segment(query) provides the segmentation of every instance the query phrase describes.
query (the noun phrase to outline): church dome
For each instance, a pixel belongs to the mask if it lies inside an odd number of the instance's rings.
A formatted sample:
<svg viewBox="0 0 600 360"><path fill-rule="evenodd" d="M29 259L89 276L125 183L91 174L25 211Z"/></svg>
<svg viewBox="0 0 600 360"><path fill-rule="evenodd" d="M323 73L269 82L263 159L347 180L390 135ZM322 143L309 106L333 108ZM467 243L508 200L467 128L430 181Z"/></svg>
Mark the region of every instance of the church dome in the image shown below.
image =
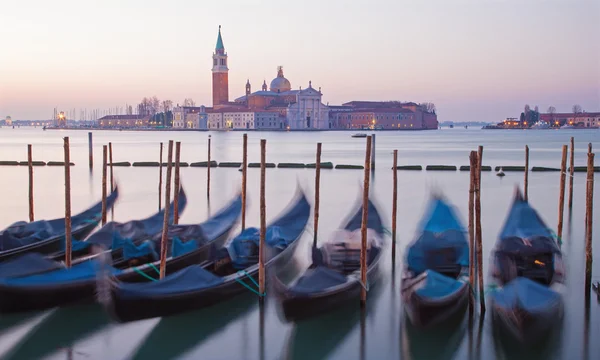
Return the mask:
<svg viewBox="0 0 600 360"><path fill-rule="evenodd" d="M278 67L278 73L276 78L271 81L270 86L270 91L277 93L285 92L291 90L291 85L289 81L284 77L282 66Z"/></svg>

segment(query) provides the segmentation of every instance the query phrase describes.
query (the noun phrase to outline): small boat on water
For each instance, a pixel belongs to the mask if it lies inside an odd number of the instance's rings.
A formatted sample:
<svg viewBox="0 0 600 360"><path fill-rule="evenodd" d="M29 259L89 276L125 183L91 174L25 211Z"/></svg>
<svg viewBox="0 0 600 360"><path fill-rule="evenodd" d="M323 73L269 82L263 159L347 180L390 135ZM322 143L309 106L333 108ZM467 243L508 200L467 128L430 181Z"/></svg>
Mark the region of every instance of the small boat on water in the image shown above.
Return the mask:
<svg viewBox="0 0 600 360"><path fill-rule="evenodd" d="M501 166L500 168L496 174L496 176L503 177L505 176L505 172L504 174L503 170Z"/></svg>
<svg viewBox="0 0 600 360"><path fill-rule="evenodd" d="M256 228L247 228L218 251L214 257L197 265L192 265L170 274L159 280L141 283L112 282L108 276L103 277L105 285L99 285L100 301L111 317L122 322L172 315L206 307L222 302L239 294L250 290L244 280L249 283L258 275L258 259L260 231ZM309 218L312 208L301 190L291 205L279 218L266 227L265 271L274 266L286 264L292 259Z"/></svg>
<svg viewBox="0 0 600 360"><path fill-rule="evenodd" d="M401 286L401 292L407 315L413 325L422 328L428 328L444 322L461 311L465 311L469 294L468 274L469 270L469 246L464 228L460 222L456 212L450 204L439 195L433 197L430 201L426 215L423 219L420 227L421 231L418 238L410 245L407 252L406 263Z"/></svg>
<svg viewBox="0 0 600 360"><path fill-rule="evenodd" d="M543 129L548 129L551 127L549 122L543 120L539 120L539 121L532 125L530 129L538 130Z"/></svg>
<svg viewBox="0 0 600 360"><path fill-rule="evenodd" d="M130 240L123 241L122 248L102 253L95 257L84 259L74 263L71 268L65 268L63 263L45 258L37 254L31 254L0 264L0 313L9 313L44 309L93 301L97 288L97 278L102 271L109 272L111 276L120 281L136 282L151 281L158 277L160 246L159 237L148 237L140 245L136 245ZM241 196L238 195L231 203L205 222L192 225L170 225L167 235L169 240L166 267L167 274L209 259L218 247L222 246L241 215ZM107 258L112 258L112 265L103 264ZM37 271L31 274L32 268Z"/></svg>
<svg viewBox="0 0 600 360"><path fill-rule="evenodd" d="M65 243L65 218L59 218L51 220L39 220L31 222L22 221L14 223L4 230L0 231L0 262L32 252L43 254L50 254L64 249ZM86 237L94 230L101 220L102 210L102 202L100 201L88 209L78 214L71 217L71 234L74 241L82 240ZM116 188L106 199L107 208L113 207L119 195L118 188Z"/></svg>
<svg viewBox="0 0 600 360"><path fill-rule="evenodd" d="M312 264L299 278L287 287L274 275L271 280L276 296L280 299L284 317L289 321L294 321L325 313L341 307L351 301L358 302L362 287L360 271L361 231L363 208L362 203L338 232L333 233L330 240L319 248L312 246ZM367 236L367 282L366 286L371 286L377 281L380 259L382 254L384 229L378 210L370 200L368 205Z"/></svg>
<svg viewBox="0 0 600 360"><path fill-rule="evenodd" d="M356 138L366 138L367 136L367 134L365 133L354 133L356 134L352 134L351 137Z"/></svg>
<svg viewBox="0 0 600 360"><path fill-rule="evenodd" d="M546 337L561 319L563 314L563 306L562 294L565 288L564 283L565 272L562 259L562 254L552 232L546 225L535 210L523 198L521 193L517 188L511 208L492 255L491 271L492 285L497 288L490 293L491 305L494 322L503 331L519 342L525 344L533 344Z"/></svg>

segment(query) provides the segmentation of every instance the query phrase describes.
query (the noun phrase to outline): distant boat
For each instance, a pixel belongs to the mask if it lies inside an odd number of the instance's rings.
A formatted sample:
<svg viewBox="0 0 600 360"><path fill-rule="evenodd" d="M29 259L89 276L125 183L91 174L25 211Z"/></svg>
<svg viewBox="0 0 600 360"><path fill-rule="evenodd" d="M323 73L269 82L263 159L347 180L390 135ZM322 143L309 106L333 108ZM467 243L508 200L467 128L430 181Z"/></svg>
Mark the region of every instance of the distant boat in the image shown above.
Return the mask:
<svg viewBox="0 0 600 360"><path fill-rule="evenodd" d="M505 176L505 173L504 173L502 168L500 168L496 174L497 176L501 177Z"/></svg>
<svg viewBox="0 0 600 360"><path fill-rule="evenodd" d="M367 136L367 134L363 133L355 133L357 134L352 134L351 137L356 138L366 138Z"/></svg>
<svg viewBox="0 0 600 360"><path fill-rule="evenodd" d="M450 127L448 128L454 128L454 125L452 124L448 126Z"/></svg>
<svg viewBox="0 0 600 360"><path fill-rule="evenodd" d="M566 124L562 126L561 125L560 129L575 129L576 127L574 125L570 124Z"/></svg>
<svg viewBox="0 0 600 360"><path fill-rule="evenodd" d="M535 130L544 129L549 129L551 124L545 121L541 120L531 126L531 129L537 129Z"/></svg>
<svg viewBox="0 0 600 360"><path fill-rule="evenodd" d="M463 127L466 129L468 129L468 126L466 125Z"/></svg>

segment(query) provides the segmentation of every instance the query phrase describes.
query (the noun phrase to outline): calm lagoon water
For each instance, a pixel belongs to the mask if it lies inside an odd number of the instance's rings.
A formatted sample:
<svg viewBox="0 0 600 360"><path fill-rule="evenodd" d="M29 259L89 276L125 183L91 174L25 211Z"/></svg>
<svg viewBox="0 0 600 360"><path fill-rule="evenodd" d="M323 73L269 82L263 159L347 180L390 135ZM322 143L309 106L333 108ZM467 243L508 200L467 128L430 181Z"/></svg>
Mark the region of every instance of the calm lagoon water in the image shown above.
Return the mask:
<svg viewBox="0 0 600 360"><path fill-rule="evenodd" d="M121 324L112 323L97 305L80 306L37 313L0 317L0 358L11 359L389 359L514 359L518 358L563 359L595 358L600 351L600 344L593 340L600 337L600 303L593 297L586 331L584 299L584 247L585 173L575 173L573 211L565 211L564 251L568 274L565 318L556 339L549 339L546 346L526 352L500 342L493 332L489 314L470 338L465 322L429 333L418 332L405 323L399 289L404 250L414 238L429 195L433 190L442 191L458 209L466 225L469 178L468 172L399 171L397 262L393 272L389 251L381 280L370 290L366 315L361 315L357 304L317 318L295 324L281 321L275 301L267 296L265 310L261 312L255 296L251 292L213 307L179 316ZM523 165L524 145L530 145L530 166L560 167L561 146L576 136L576 166L586 165L587 143L600 147L600 131L487 131L476 129L444 129L425 132L376 132L376 169L372 183L374 197L384 215L387 228L391 228L392 150L399 149L399 164L429 164L468 165L469 151L484 145L484 165ZM87 131L50 131L0 128L0 160L27 160L26 144L33 144L34 160L63 160L62 136L70 136L72 162L72 211L78 212L101 198L102 145L112 141L115 161L158 161L159 142L182 141L182 162L206 161L208 134L212 137L212 159L219 161L241 161L242 132L154 132L94 131L94 168L91 174L88 168ZM249 132L249 162L260 161L260 138L267 139L267 162L314 162L316 143L323 142L322 161L349 164L364 163L365 139L352 139L349 132ZM228 202L240 187L241 175L237 169L211 168L211 203L206 200L206 168L182 168L180 177L191 201L181 217L181 223L197 223ZM319 238L327 239L356 204L360 196L363 172L355 170L322 170ZM124 221L148 216L158 209L158 168L128 168L113 169L122 194L114 210L114 220ZM486 275L489 255L507 213L515 185L522 185L524 174L507 172L503 179L485 171L482 175L482 213L484 268ZM298 185L313 197L315 171L306 169L267 169L267 221L277 216L291 200ZM64 213L64 170L60 167L35 167L35 219L62 217ZM2 166L0 190L4 205L0 210L0 227L28 217L27 186L27 168ZM550 227L556 229L558 214L559 173L530 173L530 200ZM250 206L246 222L251 226L258 226L259 169L248 169L248 186ZM295 259L285 270L291 279L308 265L312 228L308 228ZM600 256L598 237L600 229L596 229L594 237L595 257ZM594 280L600 280L600 261L594 263ZM599 199L595 199L594 220L600 219Z"/></svg>

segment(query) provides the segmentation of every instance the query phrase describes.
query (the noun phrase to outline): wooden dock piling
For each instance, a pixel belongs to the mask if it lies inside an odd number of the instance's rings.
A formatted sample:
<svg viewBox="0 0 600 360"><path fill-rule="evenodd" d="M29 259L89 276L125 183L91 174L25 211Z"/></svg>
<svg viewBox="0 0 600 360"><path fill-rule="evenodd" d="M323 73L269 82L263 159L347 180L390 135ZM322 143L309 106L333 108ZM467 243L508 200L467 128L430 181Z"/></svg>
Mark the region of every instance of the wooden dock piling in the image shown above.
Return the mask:
<svg viewBox="0 0 600 360"><path fill-rule="evenodd" d="M478 285L479 289L480 305L480 312L483 316L486 310L484 294L483 269L482 239L481 216L481 168L483 147L481 145L478 150L476 175L475 192L475 231L477 246Z"/></svg>
<svg viewBox="0 0 600 360"><path fill-rule="evenodd" d="M243 148L242 171L242 191L241 195L242 199L241 227L243 232L245 230L246 210L246 206L247 184L247 134L243 134ZM207 164L210 166L210 163Z"/></svg>
<svg viewBox="0 0 600 360"><path fill-rule="evenodd" d="M392 211L392 263L394 267L396 255L396 238L397 216L397 160L398 150L393 150L393 188ZM393 266L393 270L395 269Z"/></svg>
<svg viewBox="0 0 600 360"><path fill-rule="evenodd" d="M180 158L181 142L176 142L175 149L175 165L174 188L174 224L178 224L179 220L179 208L178 210L179 203L179 199L180 177Z"/></svg>
<svg viewBox="0 0 600 360"><path fill-rule="evenodd" d="M210 197L210 179L211 159L211 135L208 135L208 153L207 172L207 199L211 198Z"/></svg>
<svg viewBox="0 0 600 360"><path fill-rule="evenodd" d="M69 141L69 137L64 137L64 153L65 175L65 266L70 269L71 265L72 244L71 223L71 205L70 182L70 158Z"/></svg>
<svg viewBox="0 0 600 360"><path fill-rule="evenodd" d="M566 178L567 149L567 145L563 145L562 150L562 155L560 175L559 201L558 218L558 224L557 235L559 239L562 239L563 225L564 203L565 184Z"/></svg>
<svg viewBox="0 0 600 360"><path fill-rule="evenodd" d="M107 188L106 190L107 184L107 146L103 144L103 155L102 178L102 204L101 223L103 227L107 221Z"/></svg>
<svg viewBox="0 0 600 360"><path fill-rule="evenodd" d="M475 251L476 253L475 244L474 219L474 198L476 182L477 152L471 150L470 157L470 176L469 199L468 221L469 243L469 282L471 290L469 298L469 317L471 320L474 310L474 295L476 287L475 282L475 268L476 264L475 259Z"/></svg>
<svg viewBox="0 0 600 360"><path fill-rule="evenodd" d="M114 192L114 186L113 167L113 159L112 144L110 141L108 144L109 157L110 183L110 188L111 194L113 190Z"/></svg>
<svg viewBox="0 0 600 360"><path fill-rule="evenodd" d="M161 141L160 145L159 166L159 175L158 196L158 210L160 211L162 207L162 173L163 153L163 144Z"/></svg>
<svg viewBox="0 0 600 360"><path fill-rule="evenodd" d="M570 212L572 211L573 197L574 172L574 137L570 137L570 156L569 177L569 188L568 207Z"/></svg>
<svg viewBox="0 0 600 360"><path fill-rule="evenodd" d="M369 194L370 174L372 143L371 136L367 136L366 147L363 193L362 215L361 234L361 251L360 255L361 275L361 281L362 285L361 292L361 300L360 302L362 307L366 307L368 279L367 278L367 234L368 216Z"/></svg>
<svg viewBox="0 0 600 360"><path fill-rule="evenodd" d="M164 278L166 274L166 264L167 250L168 236L170 200L171 180L171 176L173 153L173 141L169 140L168 146L166 182L165 195L165 204L163 225L161 243L161 247L160 270L159 268L160 275L160 279Z"/></svg>
<svg viewBox="0 0 600 360"><path fill-rule="evenodd" d="M90 170L93 169L93 147L92 132L88 132L88 138L89 156L89 168Z"/></svg>
<svg viewBox="0 0 600 360"><path fill-rule="evenodd" d="M528 202L528 182L529 162L529 148L527 144L525 147L525 161L524 180L524 200Z"/></svg>
<svg viewBox="0 0 600 360"><path fill-rule="evenodd" d="M317 143L317 149L315 167L316 172L315 175L315 192L314 215L314 228L313 247L316 248L317 246L318 222L319 214L320 186L320 176L321 154L322 143Z"/></svg>
<svg viewBox="0 0 600 360"><path fill-rule="evenodd" d="M261 148L261 157L260 180L260 228L259 251L258 267L259 287L259 301L264 302L265 286L264 250L266 234L266 209L265 192L266 170L266 140L262 138L260 142Z"/></svg>
<svg viewBox="0 0 600 360"><path fill-rule="evenodd" d="M371 171L374 171L375 169L375 154L376 146L375 141L376 139L374 134L371 135L372 141L371 139L372 144L371 155Z"/></svg>
<svg viewBox="0 0 600 360"><path fill-rule="evenodd" d="M593 260L592 243L593 209L594 176L594 153L588 153L587 171L586 192L586 215L585 238L586 242L585 246L586 250L586 259L585 282L585 290L586 298L589 298L591 287L592 264Z"/></svg>
<svg viewBox="0 0 600 360"><path fill-rule="evenodd" d="M30 222L34 222L34 211L33 188L33 172L32 149L32 145L28 143L27 149L28 147L28 167L29 189L29 218Z"/></svg>

